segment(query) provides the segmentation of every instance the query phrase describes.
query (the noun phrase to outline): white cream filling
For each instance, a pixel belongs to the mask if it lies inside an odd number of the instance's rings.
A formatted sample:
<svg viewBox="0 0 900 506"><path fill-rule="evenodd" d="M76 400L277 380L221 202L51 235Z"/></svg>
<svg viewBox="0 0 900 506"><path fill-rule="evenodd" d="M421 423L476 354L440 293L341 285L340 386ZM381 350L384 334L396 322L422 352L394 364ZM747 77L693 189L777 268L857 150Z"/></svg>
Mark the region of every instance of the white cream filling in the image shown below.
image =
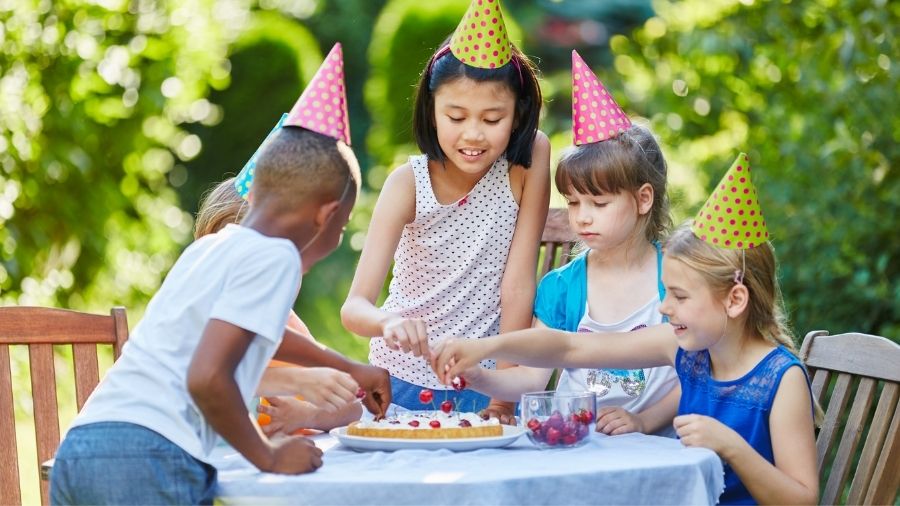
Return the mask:
<svg viewBox="0 0 900 506"><path fill-rule="evenodd" d="M361 420L356 427L363 428L392 429L424 429L435 430L430 425L431 420L439 420L441 428L459 428L460 420L467 420L473 427L499 425L499 421L496 417L485 421L476 413L466 413L452 412L448 414L441 411L435 412L406 412L379 421L369 420ZM418 428L409 424L413 419L419 422Z"/></svg>

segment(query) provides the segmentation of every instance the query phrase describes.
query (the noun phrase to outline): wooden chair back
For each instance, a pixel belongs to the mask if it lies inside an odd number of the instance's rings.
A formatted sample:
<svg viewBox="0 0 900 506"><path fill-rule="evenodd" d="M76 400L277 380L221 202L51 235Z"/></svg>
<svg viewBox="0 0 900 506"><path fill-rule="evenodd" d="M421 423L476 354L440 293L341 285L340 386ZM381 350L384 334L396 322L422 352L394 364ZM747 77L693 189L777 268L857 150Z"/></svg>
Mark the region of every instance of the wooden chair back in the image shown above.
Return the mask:
<svg viewBox="0 0 900 506"><path fill-rule="evenodd" d="M53 457L59 444L60 436L53 345L72 345L77 408L79 412L99 381L97 344L112 345L114 358L118 358L128 337L128 330L125 308L114 306L108 316L54 308L14 306L0 308L0 442L0 504L21 504L12 384L10 350L10 345L24 345L28 347L37 456L37 465ZM40 480L42 504L48 504L48 481Z"/></svg>
<svg viewBox="0 0 900 506"><path fill-rule="evenodd" d="M572 249L578 239L569 227L567 210L560 208L551 208L548 213L547 220L542 235L539 255L538 280L551 270L566 264L572 259Z"/></svg>
<svg viewBox="0 0 900 506"><path fill-rule="evenodd" d="M823 489L820 504L894 504L900 484L900 360L900 345L880 336L852 333L830 336L827 331L812 331L805 336L800 353L810 372L813 394L825 410L825 416L817 437L818 468ZM852 478L845 496L847 481Z"/></svg>

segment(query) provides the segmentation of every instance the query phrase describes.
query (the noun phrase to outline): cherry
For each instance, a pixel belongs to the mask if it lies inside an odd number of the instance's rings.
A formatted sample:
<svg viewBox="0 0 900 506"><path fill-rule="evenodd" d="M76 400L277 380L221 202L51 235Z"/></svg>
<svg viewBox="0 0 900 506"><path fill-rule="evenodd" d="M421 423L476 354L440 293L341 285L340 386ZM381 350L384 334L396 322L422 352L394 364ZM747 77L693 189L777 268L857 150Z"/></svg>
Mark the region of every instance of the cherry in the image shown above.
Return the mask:
<svg viewBox="0 0 900 506"><path fill-rule="evenodd" d="M453 409L453 404L450 400L446 400L441 403L440 408L444 413L449 414Z"/></svg>
<svg viewBox="0 0 900 506"><path fill-rule="evenodd" d="M422 404L427 404L432 402L433 398L433 394L432 390L428 389L422 389L419 394L419 399Z"/></svg>
<svg viewBox="0 0 900 506"><path fill-rule="evenodd" d="M537 418L532 418L526 423L527 427L533 431L537 431L540 430L541 426L541 422L536 419Z"/></svg>
<svg viewBox="0 0 900 506"><path fill-rule="evenodd" d="M562 435L562 443L566 445L571 445L575 444L578 440L578 438L576 434L570 434L566 435Z"/></svg>
<svg viewBox="0 0 900 506"><path fill-rule="evenodd" d="M362 399L366 397L366 392L363 388L359 387L357 392L356 394L356 398L358 399Z"/></svg>
<svg viewBox="0 0 900 506"><path fill-rule="evenodd" d="M436 429L441 427L441 424L439 420L432 420L428 423L431 427Z"/></svg>
<svg viewBox="0 0 900 506"><path fill-rule="evenodd" d="M579 411L578 415L582 424L590 424L594 419L594 413L591 411L583 408Z"/></svg>
<svg viewBox="0 0 900 506"><path fill-rule="evenodd" d="M456 376L452 379L451 384L456 391L463 391L466 387L466 380L461 376Z"/></svg>
<svg viewBox="0 0 900 506"><path fill-rule="evenodd" d="M559 430L551 427L547 431L545 439L547 444L552 446L558 444L561 434Z"/></svg>
<svg viewBox="0 0 900 506"><path fill-rule="evenodd" d="M470 421L466 419L462 419L461 421L460 419L459 426L462 427L471 427L472 425Z"/></svg>
<svg viewBox="0 0 900 506"><path fill-rule="evenodd" d="M408 425L414 427L419 427L420 423L418 420L410 420L412 421L408 422Z"/></svg>
<svg viewBox="0 0 900 506"><path fill-rule="evenodd" d="M546 422L547 425L558 430L562 428L565 422L560 412L554 411L551 415Z"/></svg>

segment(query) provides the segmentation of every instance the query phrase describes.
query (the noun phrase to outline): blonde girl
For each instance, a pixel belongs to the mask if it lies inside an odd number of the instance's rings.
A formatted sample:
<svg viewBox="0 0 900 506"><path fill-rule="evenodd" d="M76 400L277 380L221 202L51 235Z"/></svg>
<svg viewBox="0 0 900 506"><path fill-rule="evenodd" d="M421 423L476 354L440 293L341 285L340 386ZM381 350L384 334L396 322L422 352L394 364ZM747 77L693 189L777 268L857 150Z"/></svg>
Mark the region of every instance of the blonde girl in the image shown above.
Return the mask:
<svg viewBox="0 0 900 506"><path fill-rule="evenodd" d="M776 277L776 261L752 187L745 155L741 155L695 220L679 227L665 243L663 278L667 294L660 311L669 318L669 324L593 340L590 335L535 329L477 341L450 341L433 350L433 365L447 381L489 356L534 366L603 367L626 368L671 365L677 370L682 392L674 427L684 445L711 448L725 463L725 490L719 501L723 504L755 503L816 504L818 493L814 428L815 409L805 368L796 355L786 324Z"/></svg>

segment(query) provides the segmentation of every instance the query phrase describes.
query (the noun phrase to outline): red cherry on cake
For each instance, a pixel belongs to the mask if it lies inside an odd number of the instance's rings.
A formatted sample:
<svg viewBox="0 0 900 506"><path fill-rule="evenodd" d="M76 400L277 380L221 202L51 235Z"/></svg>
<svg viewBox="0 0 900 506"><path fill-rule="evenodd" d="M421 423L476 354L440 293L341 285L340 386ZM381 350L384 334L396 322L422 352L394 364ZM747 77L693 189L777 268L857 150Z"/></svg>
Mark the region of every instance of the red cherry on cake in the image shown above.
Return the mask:
<svg viewBox="0 0 900 506"><path fill-rule="evenodd" d="M436 429L441 427L441 424L439 420L432 420L428 423L431 427Z"/></svg>
<svg viewBox="0 0 900 506"><path fill-rule="evenodd" d="M440 408L444 413L449 414L453 409L453 404L450 400L446 400L441 403Z"/></svg>
<svg viewBox="0 0 900 506"><path fill-rule="evenodd" d="M465 379L461 376L455 376L451 381L452 388L457 391L463 391L466 387L466 383Z"/></svg>
<svg viewBox="0 0 900 506"><path fill-rule="evenodd" d="M408 422L408 425L414 427L419 427L420 423L418 420L410 420L412 421Z"/></svg>
<svg viewBox="0 0 900 506"><path fill-rule="evenodd" d="M471 427L472 425L470 421L466 419L461 419L459 423L459 426L462 427Z"/></svg>
<svg viewBox="0 0 900 506"><path fill-rule="evenodd" d="M432 390L428 389L422 389L419 394L419 399L422 404L427 404L432 402L433 398L433 394Z"/></svg>

